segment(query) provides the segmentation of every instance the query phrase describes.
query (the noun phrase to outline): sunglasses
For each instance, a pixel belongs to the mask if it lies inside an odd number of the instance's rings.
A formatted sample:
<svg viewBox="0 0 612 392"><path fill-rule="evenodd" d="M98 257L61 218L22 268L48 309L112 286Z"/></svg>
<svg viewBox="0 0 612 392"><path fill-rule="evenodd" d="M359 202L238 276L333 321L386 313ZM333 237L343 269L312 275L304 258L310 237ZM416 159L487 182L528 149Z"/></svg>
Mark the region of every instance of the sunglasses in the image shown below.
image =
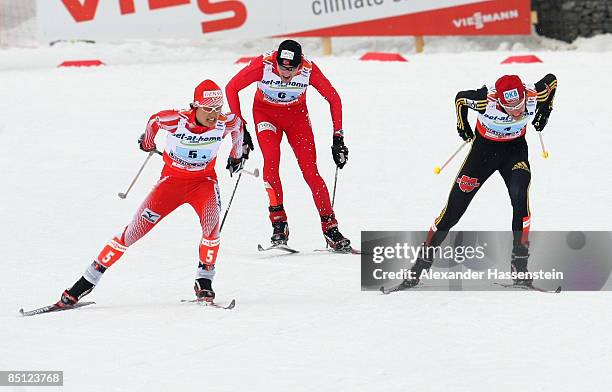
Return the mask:
<svg viewBox="0 0 612 392"><path fill-rule="evenodd" d="M503 108L507 110L514 111L520 109L521 109L525 102L525 98L522 99L517 105L511 106L505 105L500 102L500 104Z"/></svg>
<svg viewBox="0 0 612 392"><path fill-rule="evenodd" d="M196 107L201 109L206 113L220 113L222 109L222 106L211 107L205 106L201 106L195 105Z"/></svg>
<svg viewBox="0 0 612 392"><path fill-rule="evenodd" d="M281 64L279 64L279 67L283 70L290 72L292 72L298 67L294 67L290 66L288 67Z"/></svg>

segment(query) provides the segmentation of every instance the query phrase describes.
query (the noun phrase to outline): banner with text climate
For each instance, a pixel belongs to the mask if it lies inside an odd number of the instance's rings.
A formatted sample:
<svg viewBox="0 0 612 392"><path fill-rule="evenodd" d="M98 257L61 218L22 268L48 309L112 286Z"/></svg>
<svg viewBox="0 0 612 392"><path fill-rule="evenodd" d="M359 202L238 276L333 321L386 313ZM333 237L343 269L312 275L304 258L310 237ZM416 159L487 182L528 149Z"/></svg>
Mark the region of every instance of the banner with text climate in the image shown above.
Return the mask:
<svg viewBox="0 0 612 392"><path fill-rule="evenodd" d="M44 42L78 39L107 40L138 38L196 38L204 36L227 38L250 38L280 36L361 36L442 35L489 35L530 34L530 0L273 0L37 0L40 39Z"/></svg>

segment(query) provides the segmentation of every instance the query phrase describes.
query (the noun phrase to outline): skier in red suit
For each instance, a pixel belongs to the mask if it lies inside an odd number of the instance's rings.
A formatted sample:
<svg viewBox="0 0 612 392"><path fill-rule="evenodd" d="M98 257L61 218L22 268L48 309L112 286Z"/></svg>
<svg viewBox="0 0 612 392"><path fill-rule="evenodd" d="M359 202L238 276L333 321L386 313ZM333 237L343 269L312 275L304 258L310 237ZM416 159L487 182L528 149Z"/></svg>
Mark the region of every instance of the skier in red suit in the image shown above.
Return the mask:
<svg viewBox="0 0 612 392"><path fill-rule="evenodd" d="M342 107L340 98L337 92L315 63L303 56L300 44L292 40L286 40L280 44L279 49L259 56L232 78L226 87L226 94L231 111L242 118L238 92L253 83L258 83L253 106L253 116L257 137L264 159L263 177L269 200L269 215L273 228L273 234L271 240L273 245L286 245L289 233L286 214L283 204L283 191L279 174L280 152L280 144L284 133L293 150L304 178L312 192L313 198L321 220L322 230L327 243L335 250L350 250L350 241L340 233L325 182L319 174L316 161L316 151L313 133L306 103L306 89L311 85L329 102L333 124L333 139L332 154L337 167L341 169L347 162L348 150L344 143L342 124Z"/></svg>
<svg viewBox="0 0 612 392"><path fill-rule="evenodd" d="M156 150L154 139L159 130L167 131L166 144L163 154L164 166L159 180L137 211L131 222L120 231L100 252L78 281L69 289L64 291L57 306L71 306L92 290L99 282L104 272L120 259L129 247L145 235L176 208L186 203L191 205L198 216L202 229L202 238L199 245L199 261L196 275L195 292L198 299L209 302L213 301L215 294L211 286L220 242L219 219L221 204L215 165L217 153L225 136L231 135L233 145L227 165L231 175L240 170L249 153L248 137L244 137L242 119L231 113L222 113L223 93L217 84L210 80L205 80L196 87L190 110L164 110L150 117L145 132L139 139L139 147L148 153Z"/></svg>

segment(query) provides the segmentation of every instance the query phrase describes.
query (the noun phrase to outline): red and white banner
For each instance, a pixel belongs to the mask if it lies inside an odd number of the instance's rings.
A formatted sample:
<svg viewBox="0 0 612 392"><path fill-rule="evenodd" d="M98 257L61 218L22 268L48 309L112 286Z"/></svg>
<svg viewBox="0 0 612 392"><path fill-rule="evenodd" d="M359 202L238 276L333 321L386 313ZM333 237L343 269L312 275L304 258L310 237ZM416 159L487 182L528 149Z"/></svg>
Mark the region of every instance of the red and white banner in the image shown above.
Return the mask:
<svg viewBox="0 0 612 392"><path fill-rule="evenodd" d="M482 35L531 34L530 0L103 0L37 0L40 39L47 42L62 39L79 39L110 40L136 38L197 38L203 36L230 38L249 38L279 36L368 36L379 35L390 36L413 35Z"/></svg>

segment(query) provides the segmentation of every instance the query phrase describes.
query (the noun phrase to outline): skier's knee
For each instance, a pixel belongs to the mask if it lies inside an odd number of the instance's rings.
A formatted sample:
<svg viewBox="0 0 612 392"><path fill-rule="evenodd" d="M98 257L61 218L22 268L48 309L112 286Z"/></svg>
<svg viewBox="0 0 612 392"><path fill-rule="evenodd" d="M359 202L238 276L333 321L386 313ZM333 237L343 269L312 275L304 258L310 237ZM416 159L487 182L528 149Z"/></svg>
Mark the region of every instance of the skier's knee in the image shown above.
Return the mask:
<svg viewBox="0 0 612 392"><path fill-rule="evenodd" d="M511 201L513 207L516 208L523 206L527 204L527 193L528 191L527 186L520 184L513 184L508 190Z"/></svg>
<svg viewBox="0 0 612 392"><path fill-rule="evenodd" d="M312 165L308 164L310 165L305 165L301 166L301 170L304 178L306 182L310 183L312 181L317 181L321 178L317 168L316 165Z"/></svg>

